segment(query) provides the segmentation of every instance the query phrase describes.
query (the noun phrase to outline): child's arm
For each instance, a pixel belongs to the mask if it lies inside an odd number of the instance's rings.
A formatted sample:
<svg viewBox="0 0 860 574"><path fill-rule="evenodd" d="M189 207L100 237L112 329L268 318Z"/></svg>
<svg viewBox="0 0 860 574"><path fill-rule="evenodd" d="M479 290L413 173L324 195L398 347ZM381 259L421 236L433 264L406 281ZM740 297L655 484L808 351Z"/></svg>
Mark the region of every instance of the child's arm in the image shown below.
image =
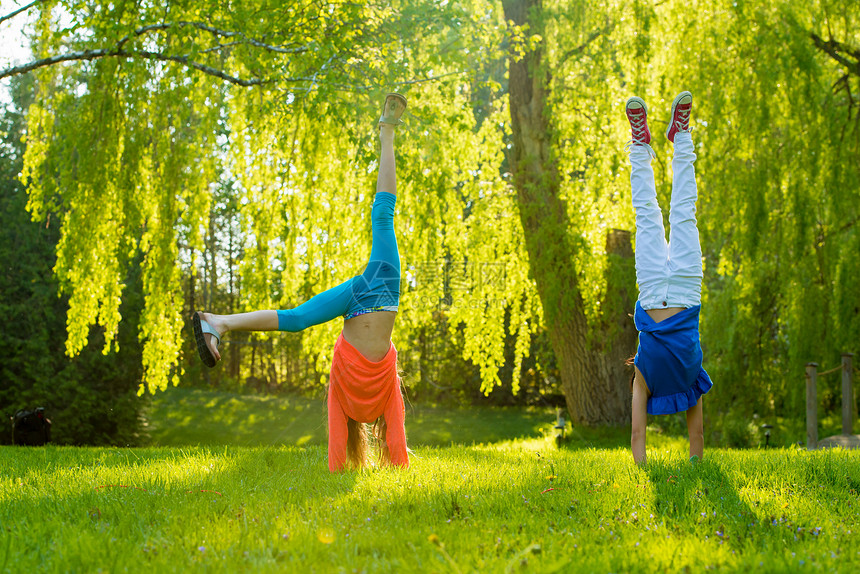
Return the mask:
<svg viewBox="0 0 860 574"><path fill-rule="evenodd" d="M703 456L703 421L702 398L700 397L696 405L686 411L686 415L690 445L690 457L696 456L701 460Z"/></svg>
<svg viewBox="0 0 860 574"><path fill-rule="evenodd" d="M632 422L631 445L634 461L640 466L645 464L646 460L646 440L647 406L648 390L637 368L636 375L634 379L632 405Z"/></svg>

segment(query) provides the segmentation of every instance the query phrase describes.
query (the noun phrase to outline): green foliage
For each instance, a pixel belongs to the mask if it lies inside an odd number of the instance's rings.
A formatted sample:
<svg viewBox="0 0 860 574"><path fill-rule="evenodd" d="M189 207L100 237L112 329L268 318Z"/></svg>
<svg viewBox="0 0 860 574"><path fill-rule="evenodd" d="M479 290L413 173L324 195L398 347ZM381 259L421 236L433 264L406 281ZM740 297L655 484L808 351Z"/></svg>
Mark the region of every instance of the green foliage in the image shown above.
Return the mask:
<svg viewBox="0 0 860 574"><path fill-rule="evenodd" d="M56 218L47 219L44 224L33 223L25 209L27 197L15 176L20 168L23 151L20 140L24 119L12 106L0 119L0 133L4 134L0 148L0 315L3 319L0 342L4 357L0 366L0 443L11 443L11 425L8 417L18 410L44 406L52 424L52 439L59 444L137 444L141 430L139 416L143 403L135 396L141 377L141 352L136 333L142 302L139 275L124 270L130 286L120 307L125 317L116 334L121 349L105 357L96 347L96 339L105 337L99 328L86 328L91 346L71 360L63 354L64 324L69 303L67 298L57 296L57 283L51 271L59 236ZM32 97L31 82L13 82L14 100L18 103Z"/></svg>
<svg viewBox="0 0 860 574"><path fill-rule="evenodd" d="M846 4L781 2L764 4L724 2L690 20L687 9L667 4L656 9L660 27L654 38L667 39L666 46L653 47L661 56L649 71L662 79L650 92L667 100L677 90L688 89L694 92L699 191L699 221L706 262L705 298L702 325L707 365L718 384L729 387L716 395L723 406L741 399L747 416L755 410L800 415L803 401L803 365L810 360L829 366L836 363L841 352L853 350L859 315L840 295L847 289L857 301L856 277L846 275L847 268L860 269L856 264L860 136L851 94L834 88L840 67L812 44L810 33L834 36L856 46L858 10ZM684 34L682 43L672 31L683 29Z"/></svg>
<svg viewBox="0 0 860 574"><path fill-rule="evenodd" d="M183 313L204 304L212 311L291 307L361 271L369 249L369 211L374 189L376 149L373 126L385 91L402 90L411 103L397 140L399 192L396 221L405 276L395 345L424 377L419 355L428 337L445 337L435 348L452 361L438 372L465 397L476 385L487 394L504 380L517 390L550 310L540 308L533 267L575 266L581 297L590 329L598 335L619 304L613 286L630 280L613 269L603 247L609 229L634 229L624 145L629 136L622 103L635 92L650 104L659 202L669 204L671 151L661 136L672 97L683 88L693 91L701 237L706 257L702 334L706 366L717 384L707 400L723 412L801 415L803 363L814 360L829 368L860 339L860 233L857 226L860 182L859 76L816 45L811 34L857 48L860 12L851 0L752 2L543 2L539 30L510 27L495 1L298 4L183 2L164 7L130 2L42 3L33 49L36 56L121 46L124 53L35 70L37 97L27 114L27 150L21 178L28 184L29 208L36 220L62 219L55 274L69 301L67 352L74 354L86 346L93 323L105 334L106 351L121 328L120 300L128 293L125 270L139 256L144 306L139 329L147 389L159 389L198 369L181 338ZM571 226L562 232L576 249L574 261L528 261L517 199L508 174L511 139L507 92L507 56L540 45L549 83L553 151ZM300 335L252 336L234 354L236 369L224 375L238 381L240 361L271 382L295 371L308 387L324 383L339 325L335 321ZM236 239L221 257L211 252L228 234ZM56 26L51 14L73 13L70 26ZM837 381L822 380L822 394L835 395Z"/></svg>
<svg viewBox="0 0 860 574"><path fill-rule="evenodd" d="M108 571L311 571L360 570L369 572L486 571L575 572L707 569L792 571L811 565L827 571L852 572L860 565L855 533L860 523L856 501L860 463L854 452L715 451L693 467L674 445L665 444L645 469L635 467L627 450L555 449L547 439L482 446L418 449L408 472L386 469L355 473L328 474L323 447L290 448L76 449L50 447L46 449L0 448L0 523L0 566L15 571Z"/></svg>
<svg viewBox="0 0 860 574"><path fill-rule="evenodd" d="M340 4L276 11L264 4L234 13L212 6L172 6L171 28L145 29L163 18L161 11L126 3L82 12L71 30L52 29L49 10L43 10L39 51L78 50L121 44L127 52L158 49L158 54L192 58L198 63L262 82L256 90L236 89L185 67L132 56L104 59L69 68L43 68L39 72L39 103L29 110L28 153L22 180L28 183L31 211L38 220L61 204L67 209L56 271L62 287L70 296L68 352L74 354L82 348L89 323L104 325L109 340L116 329L122 286L120 271L135 252L143 253L143 281L146 305L140 328L147 388L155 390L177 380L176 360L180 349L180 270L193 276L209 209L208 186L227 173L239 207L244 260L240 268L242 295L234 310L293 306L361 271L369 246L369 210L374 188L375 141L372 128L385 88L409 85L410 117L398 147L401 186L397 221L408 286L403 298L401 328L406 338L440 306L453 324L465 324L464 358L478 365L486 392L500 382L496 370L504 362L505 314L512 313L509 332L518 334L518 361L526 351L536 309L519 245L513 197L500 177L504 156L499 142L506 129L499 82L481 69L494 66L498 76L501 24L490 4L468 3L430 7L420 2L386 9L373 5ZM442 274L416 281L415 269L460 261L470 272L490 263L504 268L504 288L467 276L468 290L455 301L445 295ZM326 372L337 327L332 323L301 336L319 372ZM210 50L214 34L193 25L204 12L211 28L242 33L235 48ZM494 101L475 101L472 89L493 94ZM191 257L177 252L177 236L182 237ZM217 284L214 265L206 278ZM277 50L295 50L289 58Z"/></svg>

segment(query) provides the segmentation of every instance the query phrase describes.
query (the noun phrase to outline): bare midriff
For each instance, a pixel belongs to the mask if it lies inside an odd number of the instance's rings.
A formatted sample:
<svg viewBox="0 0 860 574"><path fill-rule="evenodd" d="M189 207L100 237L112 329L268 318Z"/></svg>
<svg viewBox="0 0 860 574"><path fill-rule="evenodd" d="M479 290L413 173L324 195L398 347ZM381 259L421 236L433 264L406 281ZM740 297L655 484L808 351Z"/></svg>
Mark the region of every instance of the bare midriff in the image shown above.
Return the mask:
<svg viewBox="0 0 860 574"><path fill-rule="evenodd" d="M666 308L658 308L646 310L646 312L654 321L658 323L683 311L686 308L680 307L668 307Z"/></svg>
<svg viewBox="0 0 860 574"><path fill-rule="evenodd" d="M378 311L380 312L367 313L344 321L344 325L342 333L345 340L349 343L365 357L372 362L377 362L383 359L389 351L392 333L397 313L392 311Z"/></svg>

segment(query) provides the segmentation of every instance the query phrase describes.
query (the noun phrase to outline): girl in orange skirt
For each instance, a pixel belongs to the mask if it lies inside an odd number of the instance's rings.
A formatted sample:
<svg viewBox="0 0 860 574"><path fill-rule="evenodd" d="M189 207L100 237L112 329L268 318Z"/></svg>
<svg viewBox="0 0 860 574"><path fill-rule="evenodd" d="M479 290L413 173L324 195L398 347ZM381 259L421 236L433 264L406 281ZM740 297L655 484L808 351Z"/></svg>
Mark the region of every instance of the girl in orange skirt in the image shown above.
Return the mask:
<svg viewBox="0 0 860 574"><path fill-rule="evenodd" d="M192 319L198 351L205 365L213 367L221 358L218 348L221 339L229 330L252 331L299 331L343 315L345 325L335 345L328 390L329 470L335 472L349 466L356 468L368 465L368 438L365 423L375 423L373 428L380 445L380 463L405 467L409 465L405 433L405 408L397 372L397 352L391 340L400 295L400 262L393 222L396 193L394 130L406 107L406 99L400 94L389 94L385 100L379 126L381 149L376 195L372 209L372 247L369 262L363 273L314 297L297 308L286 310L266 310L230 315L196 312Z"/></svg>

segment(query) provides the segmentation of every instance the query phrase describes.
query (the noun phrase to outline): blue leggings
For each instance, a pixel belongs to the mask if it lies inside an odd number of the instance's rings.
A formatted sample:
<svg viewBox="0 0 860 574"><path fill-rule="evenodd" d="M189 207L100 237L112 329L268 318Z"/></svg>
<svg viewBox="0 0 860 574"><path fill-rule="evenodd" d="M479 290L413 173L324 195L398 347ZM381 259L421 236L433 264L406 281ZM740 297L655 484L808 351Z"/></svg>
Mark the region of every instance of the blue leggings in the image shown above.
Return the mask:
<svg viewBox="0 0 860 574"><path fill-rule="evenodd" d="M301 305L293 309L277 311L278 317L278 329L282 331L298 332L315 325L358 311L371 309L379 307L396 308L399 303L400 285L400 260L393 223L396 195L381 191L376 194L371 213L372 227L372 246L369 263L363 273L315 296Z"/></svg>

